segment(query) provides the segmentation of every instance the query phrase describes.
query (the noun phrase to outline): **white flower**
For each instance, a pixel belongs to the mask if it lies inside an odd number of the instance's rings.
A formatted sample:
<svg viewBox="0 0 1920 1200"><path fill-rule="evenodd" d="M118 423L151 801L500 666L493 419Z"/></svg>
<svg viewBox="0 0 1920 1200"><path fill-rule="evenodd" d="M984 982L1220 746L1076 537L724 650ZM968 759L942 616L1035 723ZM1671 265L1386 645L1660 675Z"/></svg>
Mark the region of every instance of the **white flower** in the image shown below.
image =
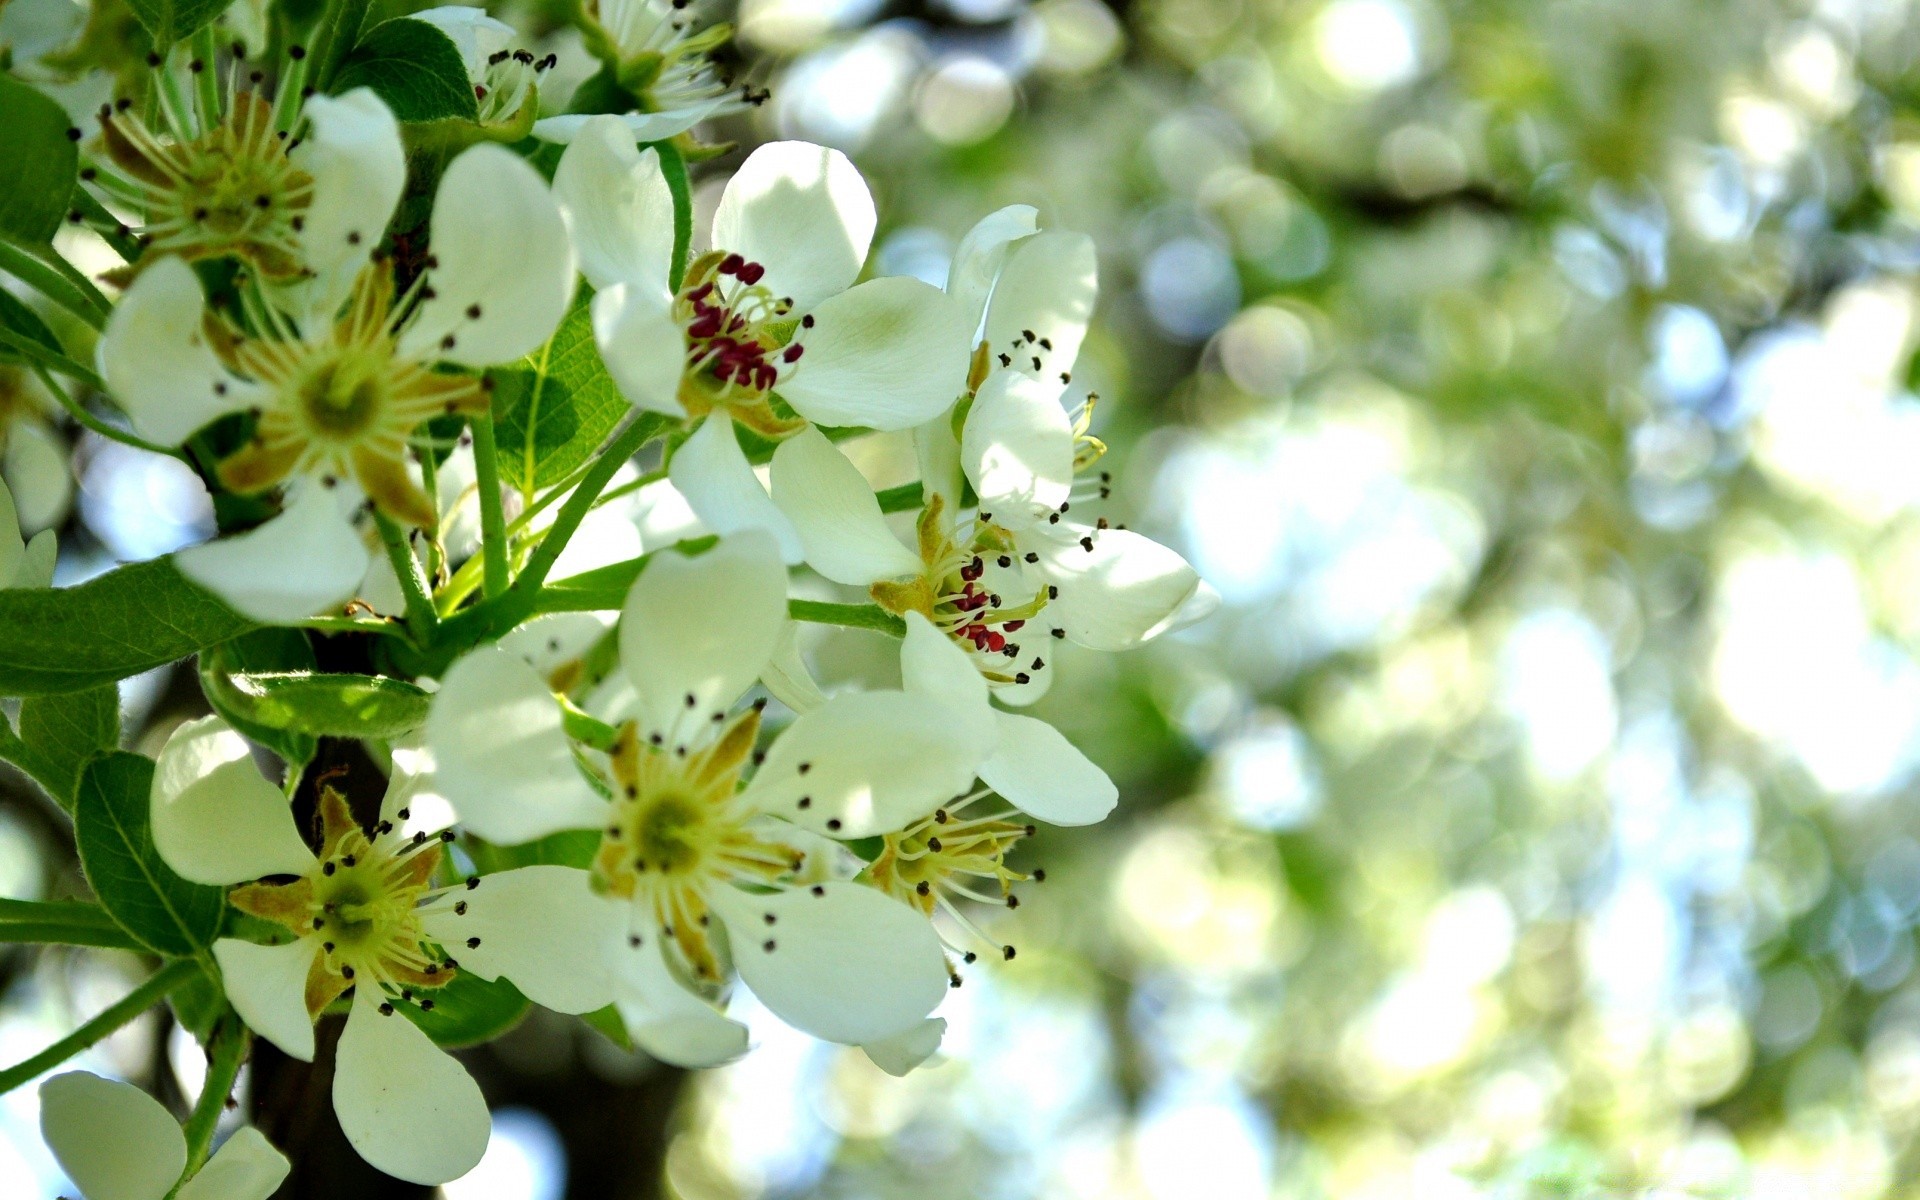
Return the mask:
<svg viewBox="0 0 1920 1200"><path fill-rule="evenodd" d="M699 5L685 0L601 0L587 7L597 19L598 47L591 37L588 45L609 58L608 68L621 88L637 100L639 110L618 115L633 142L663 141L685 132L700 122L757 107L768 95L750 85L735 85L714 63L710 54L731 38L731 27L724 24L699 27ZM587 114L565 114L540 120L534 127L535 136L557 143L570 143L593 117Z"/></svg>
<svg viewBox="0 0 1920 1200"><path fill-rule="evenodd" d="M17 498L19 523L22 531L42 532L58 525L68 512L75 487L66 440L56 431L51 417L55 402L38 380L23 368L0 365L0 445L0 476Z"/></svg>
<svg viewBox="0 0 1920 1200"><path fill-rule="evenodd" d="M596 289L592 319L603 361L628 400L639 407L701 422L710 415L731 418L766 437L781 438L807 422L890 430L910 428L949 408L963 387L970 332L959 301L917 280L892 276L856 284L876 225L873 201L859 173L840 152L800 142L773 143L756 149L726 186L713 221L712 250L692 262L678 296L667 290L673 205L654 150L638 151L625 127L612 117L597 117L583 126L556 170L554 192L566 210L585 276ZM782 536L790 560L798 548L745 461L729 421L708 421L673 459L671 479L715 532L769 526ZM800 420L774 407L776 395Z"/></svg>
<svg viewBox="0 0 1920 1200"><path fill-rule="evenodd" d="M5 482L0 481L0 588L43 588L51 586L57 555L56 535L52 529L44 529L29 540L23 540L12 494Z"/></svg>
<svg viewBox="0 0 1920 1200"><path fill-rule="evenodd" d="M945 699L909 691L841 694L796 719L758 756L759 705L727 715L774 657L786 624L786 576L774 544L763 532L730 536L699 558L663 551L651 560L628 596L620 631L620 662L637 698L606 760L606 801L582 774L552 693L534 668L504 648L481 649L455 664L435 698L427 728L438 784L468 827L487 839L513 844L574 827L602 830L592 872L599 889L630 902L627 981L634 1036L651 1052L675 1062L701 1062L738 1052L741 1035L704 1001L724 984L727 945L734 969L772 1011L809 1034L852 1044L885 1038L914 1026L939 1002L947 977L935 935L915 911L869 887L831 880L797 881L806 835L856 839L909 825L972 783L984 745ZM741 788L750 757L759 767Z"/></svg>
<svg viewBox="0 0 1920 1200"><path fill-rule="evenodd" d="M337 1054L332 1101L348 1140L369 1163L390 1174L419 1183L440 1183L469 1171L485 1149L490 1124L486 1104L470 1075L399 1010L434 1007L434 993L462 971L490 980L505 976L532 1000L557 1011L577 1014L606 1006L615 994L605 948L623 922L621 910L591 893L585 871L558 866L532 866L436 887L441 843L453 835L405 830L416 777L397 769L371 834L356 823L344 799L332 788L321 788L322 851L317 857L302 840L284 796L257 772L244 740L214 717L181 725L160 753L150 802L154 845L173 870L196 883L237 886L228 896L235 908L285 927L293 939L273 946L224 937L212 945L230 1003L251 1028L293 1057L309 1062L314 1055L313 1020L349 989L352 1003ZM282 884L244 882L287 874L297 878Z"/></svg>
<svg viewBox="0 0 1920 1200"><path fill-rule="evenodd" d="M254 329L245 334L206 310L197 276L181 259L163 258L145 268L115 309L97 348L101 373L140 434L175 445L220 415L248 410L256 415L254 438L218 467L223 484L241 494L289 484L282 513L250 532L179 552L180 568L248 615L264 621L295 621L351 599L366 575L369 553L348 519L358 499L349 481L386 513L409 524L430 528L437 514L413 479L409 441L422 421L442 414L484 411L490 401L479 376L435 367L479 368L516 359L545 342L566 311L573 285L573 261L562 218L540 176L518 156L490 143L470 147L447 167L437 192L424 271L396 298L394 263L371 260L405 181L405 161L393 115L370 91L359 88L340 97L308 100L314 142L305 162L315 185L301 246L311 273L295 286L240 290Z"/></svg>
<svg viewBox="0 0 1920 1200"><path fill-rule="evenodd" d="M250 1125L237 1130L197 1173L180 1183L189 1150L179 1124L158 1101L133 1085L76 1070L47 1079L39 1088L42 1136L63 1169L87 1200L267 1200L289 1173L289 1161Z"/></svg>
<svg viewBox="0 0 1920 1200"><path fill-rule="evenodd" d="M409 18L430 24L448 36L461 56L476 97L479 124L502 130L499 140L516 140L532 130L539 106L537 79L557 61L553 54L537 59L529 50L511 48L519 33L511 26L487 14L483 8L461 5L446 5L406 14Z"/></svg>

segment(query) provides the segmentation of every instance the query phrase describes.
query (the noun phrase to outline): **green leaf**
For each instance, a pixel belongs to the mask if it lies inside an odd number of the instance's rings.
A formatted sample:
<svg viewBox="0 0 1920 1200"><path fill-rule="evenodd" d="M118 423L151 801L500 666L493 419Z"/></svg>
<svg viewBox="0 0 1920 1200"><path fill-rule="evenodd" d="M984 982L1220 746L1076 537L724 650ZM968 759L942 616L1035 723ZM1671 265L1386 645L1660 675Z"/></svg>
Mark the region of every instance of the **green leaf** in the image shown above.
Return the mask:
<svg viewBox="0 0 1920 1200"><path fill-rule="evenodd" d="M65 349L40 315L8 291L0 290L0 327L53 354L64 357Z"/></svg>
<svg viewBox="0 0 1920 1200"><path fill-rule="evenodd" d="M416 997L431 999L435 1005L431 1011L423 1011L415 1004L396 1003L395 1007L409 1018L443 1048L454 1049L489 1041L509 1031L523 1019L532 1005L505 977L490 983L468 972L458 971L451 983L442 988L417 992Z"/></svg>
<svg viewBox="0 0 1920 1200"><path fill-rule="evenodd" d="M303 672L236 674L228 679L233 693L239 697L252 721L308 735L384 739L400 736L423 725L432 696L416 685L393 677Z"/></svg>
<svg viewBox="0 0 1920 1200"><path fill-rule="evenodd" d="M601 446L630 409L601 362L592 331L589 303L583 295L546 345L517 366L493 371L493 410L502 479L526 493L557 483L585 461Z"/></svg>
<svg viewBox="0 0 1920 1200"><path fill-rule="evenodd" d="M399 121L416 123L454 118L472 121L479 119L476 98L461 55L450 38L428 22L399 17L376 26L349 52L332 84L335 93L366 85L388 104Z"/></svg>
<svg viewBox="0 0 1920 1200"><path fill-rule="evenodd" d="M583 1022L622 1050L631 1051L634 1047L630 1035L616 1006L610 1005L581 1015Z"/></svg>
<svg viewBox="0 0 1920 1200"><path fill-rule="evenodd" d="M466 845L477 870L483 875L533 865L559 865L582 869L590 867L601 837L599 830L565 830L528 842L509 845L499 845L468 837Z"/></svg>
<svg viewBox="0 0 1920 1200"><path fill-rule="evenodd" d="M96 754L117 749L119 736L119 696L117 686L108 683L85 691L27 699L21 706L18 735L0 734L0 755L31 775L63 809L72 812L78 779L86 762Z"/></svg>
<svg viewBox="0 0 1920 1200"><path fill-rule="evenodd" d="M227 7L226 0L128 0L129 5L152 38L155 48L164 52L167 47L192 35Z"/></svg>
<svg viewBox="0 0 1920 1200"><path fill-rule="evenodd" d="M310 643L300 630L272 627L253 631L200 654L199 673L202 690L214 710L241 734L275 752L297 773L315 755L317 744L314 734L269 724L257 717L252 698L234 686L233 677L244 673L310 671L316 666Z"/></svg>
<svg viewBox="0 0 1920 1200"><path fill-rule="evenodd" d="M218 933L225 904L224 889L184 881L161 859L153 843L148 817L154 762L139 755L117 751L91 760L81 775L74 815L75 831L83 871L101 904L123 927L149 949L165 955L187 956L207 947Z"/></svg>
<svg viewBox="0 0 1920 1200"><path fill-rule="evenodd" d="M31 86L5 74L0 74L0 163L6 163L7 184L0 188L0 233L32 244L49 242L67 211L67 201L74 187L77 167L77 144L68 137L71 123L60 105Z"/></svg>
<svg viewBox="0 0 1920 1200"><path fill-rule="evenodd" d="M169 559L160 559L121 567L77 587L56 589L8 589L0 592L0 695L29 696L73 692L125 678L175 661L250 631L257 626L181 575Z"/></svg>
<svg viewBox="0 0 1920 1200"><path fill-rule="evenodd" d="M202 970L197 972L169 995L169 1003L179 1024L204 1044L226 1008L225 998L219 983Z"/></svg>

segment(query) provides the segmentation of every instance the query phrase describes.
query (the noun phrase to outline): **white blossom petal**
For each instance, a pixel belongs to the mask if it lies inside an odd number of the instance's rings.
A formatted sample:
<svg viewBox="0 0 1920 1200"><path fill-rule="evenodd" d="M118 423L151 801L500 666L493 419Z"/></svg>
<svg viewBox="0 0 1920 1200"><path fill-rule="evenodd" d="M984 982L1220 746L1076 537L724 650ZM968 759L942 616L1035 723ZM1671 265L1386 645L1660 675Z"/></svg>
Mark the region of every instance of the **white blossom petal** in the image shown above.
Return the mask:
<svg viewBox="0 0 1920 1200"><path fill-rule="evenodd" d="M1011 369L997 369L981 384L966 418L961 440L961 462L979 498L979 508L1007 529L1022 530L1069 501L1074 474L1074 437L1071 423L1060 403L1060 385Z"/></svg>
<svg viewBox="0 0 1920 1200"><path fill-rule="evenodd" d="M488 56L509 46L517 35L513 27L488 15L483 8L465 5L444 5L405 14L409 18L430 24L447 36L461 56L470 79L478 80L484 77Z"/></svg>
<svg viewBox="0 0 1920 1200"><path fill-rule="evenodd" d="M764 285L777 297L791 298L800 312L853 285L865 260L877 221L872 198L859 172L840 151L796 141L769 143L754 150L726 186L712 224L712 247L734 252L765 267Z"/></svg>
<svg viewBox="0 0 1920 1200"><path fill-rule="evenodd" d="M807 712L824 704L827 698L806 663L800 648L798 623L789 621L784 626L775 654L761 675L761 682L773 697L797 713Z"/></svg>
<svg viewBox="0 0 1920 1200"><path fill-rule="evenodd" d="M148 265L115 305L97 345L96 358L108 391L142 437L167 445L176 445L216 418L255 403L261 389L230 374L217 360L202 331L204 300L198 277L184 261L170 255Z"/></svg>
<svg viewBox="0 0 1920 1200"><path fill-rule="evenodd" d="M997 724L994 755L980 768L980 779L1015 807L1052 825L1073 826L1092 824L1105 818L1116 806L1119 793L1109 777L1050 724L1036 718L1001 712L995 714Z"/></svg>
<svg viewBox="0 0 1920 1200"><path fill-rule="evenodd" d="M460 968L490 981L504 975L530 1000L556 1012L575 1014L593 1011L614 1001L616 990L607 957L623 934L629 905L593 892L585 870L557 865L533 865L485 875L478 887L460 892L464 913L447 907L422 919L424 932L457 954Z"/></svg>
<svg viewBox="0 0 1920 1200"><path fill-rule="evenodd" d="M630 112L617 116L633 140L644 143L666 140L686 131L732 101L733 96L723 95L674 109L650 113ZM542 140L562 144L571 143L593 118L586 114L562 114L537 121L532 128L533 136Z"/></svg>
<svg viewBox="0 0 1920 1200"><path fill-rule="evenodd" d="M724 412L711 413L676 452L669 466L669 479L708 530L723 536L746 530L760 530L772 535L778 542L783 562L793 564L802 561L803 546L789 518L773 501L740 448L734 423Z"/></svg>
<svg viewBox="0 0 1920 1200"><path fill-rule="evenodd" d="M620 659L638 694L641 730L678 741L675 731L708 727L713 713L725 711L755 681L773 656L786 616L787 577L774 539L762 531L746 531L723 538L716 547L695 558L670 550L656 554L636 582L624 606L620 630Z"/></svg>
<svg viewBox="0 0 1920 1200"><path fill-rule="evenodd" d="M160 1103L136 1086L75 1070L48 1079L40 1086L40 1123L43 1139L68 1176L88 1200L163 1200L185 1168L187 1146L180 1126Z"/></svg>
<svg viewBox="0 0 1920 1200"><path fill-rule="evenodd" d="M457 661L444 677L430 707L424 737L435 763L434 786L475 833L494 842L514 845L566 829L597 828L606 821L606 805L581 774L564 731L561 709L544 679L522 659L496 646L479 648Z"/></svg>
<svg viewBox="0 0 1920 1200"><path fill-rule="evenodd" d="M907 629L901 650L901 676L906 691L940 700L948 705L968 738L982 744L990 742L995 732L987 682L968 655L950 638L936 629L926 617L916 611L905 614Z"/></svg>
<svg viewBox="0 0 1920 1200"><path fill-rule="evenodd" d="M948 514L959 510L962 491L962 472L959 440L953 427L952 410L948 409L914 428L913 435L918 473L921 481L923 503L931 504L936 497L941 499Z"/></svg>
<svg viewBox="0 0 1920 1200"><path fill-rule="evenodd" d="M57 559L57 545L55 531L47 528L35 535L27 544L9 586L19 588L42 588L51 586Z"/></svg>
<svg viewBox="0 0 1920 1200"><path fill-rule="evenodd" d="M839 693L818 709L802 714L778 737L741 800L759 811L785 817L806 828L846 839L901 829L968 788L989 747L947 699L913 693L876 691Z"/></svg>
<svg viewBox="0 0 1920 1200"><path fill-rule="evenodd" d="M565 213L584 277L597 290L625 281L643 289L661 290L667 285L674 235L673 200L654 149L639 150L629 129L617 117L602 114L588 119L562 156L554 175L553 194Z"/></svg>
<svg viewBox="0 0 1920 1200"><path fill-rule="evenodd" d="M996 283L987 310L984 337L992 354L1010 354L1014 367L1054 381L1073 369L1097 299L1097 262L1093 241L1084 234L1048 231L1026 239L1011 251Z"/></svg>
<svg viewBox="0 0 1920 1200"><path fill-rule="evenodd" d="M213 944L213 954L220 967L226 996L247 1026L297 1060L311 1062L315 1053L312 1019L306 1006L305 993L307 978L320 949L316 939L304 938L277 946L262 945L224 937Z"/></svg>
<svg viewBox="0 0 1920 1200"><path fill-rule="evenodd" d="M437 191L430 223L430 249L437 264L428 275L434 296L422 302L401 338L401 350L474 367L505 363L530 353L548 340L566 313L574 291L574 256L565 221L544 180L523 158L493 143L481 143L468 148L447 167Z"/></svg>
<svg viewBox="0 0 1920 1200"><path fill-rule="evenodd" d="M350 1143L369 1164L400 1179L423 1184L440 1184L470 1171L483 1156L490 1134L490 1114L478 1086L464 1068L399 1011L381 1014L379 993L371 987L356 987L346 1026L339 1041L332 1094L337 1117Z"/></svg>
<svg viewBox="0 0 1920 1200"><path fill-rule="evenodd" d="M824 577L843 584L864 586L877 581L919 575L922 565L917 554L904 546L887 524L871 486L855 466L822 434L810 427L785 440L774 452L770 468L773 501L791 522L804 553L805 561Z"/></svg>
<svg viewBox="0 0 1920 1200"><path fill-rule="evenodd" d="M283 512L255 529L181 550L174 555L177 567L190 579L211 590L239 613L267 623L290 624L341 605L355 596L367 574L371 559L365 545L328 491L318 485L291 488Z"/></svg>
<svg viewBox="0 0 1920 1200"><path fill-rule="evenodd" d="M179 1189L174 1200L268 1200L290 1173L290 1162L256 1127L244 1126L233 1134L205 1166Z"/></svg>
<svg viewBox="0 0 1920 1200"><path fill-rule="evenodd" d="M307 320L328 320L344 302L357 275L380 242L405 186L406 158L397 121L385 103L370 89L362 86L335 97L318 95L307 98L301 111L311 124L308 133L290 157L313 178L313 189L300 236L302 256L316 277L307 285Z"/></svg>
<svg viewBox="0 0 1920 1200"><path fill-rule="evenodd" d="M946 1021L942 1018L928 1018L903 1033L863 1045L862 1049L869 1059L882 1070L895 1077L903 1077L926 1062L939 1048L946 1029Z"/></svg>
<svg viewBox="0 0 1920 1200"><path fill-rule="evenodd" d="M663 284L618 283L593 295L590 312L596 342L607 370L624 398L637 408L678 417L686 416L677 394L687 351L684 333L668 312L671 299Z"/></svg>
<svg viewBox="0 0 1920 1200"><path fill-rule="evenodd" d="M150 822L156 849L173 870L194 883L229 885L277 874L302 874L312 867L316 858L301 836L285 795L258 772L246 741L215 715L186 722L175 729L159 753L150 793Z"/></svg>
<svg viewBox="0 0 1920 1200"><path fill-rule="evenodd" d="M74 489L74 477L67 446L46 426L35 420L16 420L6 432L3 475L19 500L18 521L22 533L33 533L57 527L69 509Z"/></svg>
<svg viewBox="0 0 1920 1200"><path fill-rule="evenodd" d="M1098 530L1061 524L1059 537L1034 536L1019 543L1039 555L1039 570L1059 591L1038 618L1066 631L1067 638L1095 650L1116 651L1132 648L1155 636L1200 587L1198 575L1179 554L1136 532L1117 529Z"/></svg>
<svg viewBox="0 0 1920 1200"><path fill-rule="evenodd" d="M782 377L777 390L801 416L821 424L862 426L878 430L907 430L949 409L964 388L970 340L958 302L941 290L907 276L871 280L825 300L810 312L816 324L802 335L803 358Z"/></svg>
<svg viewBox="0 0 1920 1200"><path fill-rule="evenodd" d="M993 286L1013 246L1037 231L1037 210L1027 205L1010 205L984 217L964 236L954 253L945 288L959 300L969 318L967 328L970 336L978 335Z"/></svg>
<svg viewBox="0 0 1920 1200"><path fill-rule="evenodd" d="M715 889L709 900L729 930L738 974L768 1008L794 1027L820 1038L851 1045L879 1041L912 1029L939 1004L949 985L945 961L931 923L915 910L874 889L851 882L828 882L809 888L758 896L729 888Z"/></svg>
<svg viewBox="0 0 1920 1200"><path fill-rule="evenodd" d="M673 974L663 958L664 939L655 933L639 934L639 944L623 948L620 978L623 994L617 1006L631 1039L651 1056L669 1064L696 1070L716 1066L742 1056L748 1047L746 1026L730 1019L708 1001L688 990Z"/></svg>

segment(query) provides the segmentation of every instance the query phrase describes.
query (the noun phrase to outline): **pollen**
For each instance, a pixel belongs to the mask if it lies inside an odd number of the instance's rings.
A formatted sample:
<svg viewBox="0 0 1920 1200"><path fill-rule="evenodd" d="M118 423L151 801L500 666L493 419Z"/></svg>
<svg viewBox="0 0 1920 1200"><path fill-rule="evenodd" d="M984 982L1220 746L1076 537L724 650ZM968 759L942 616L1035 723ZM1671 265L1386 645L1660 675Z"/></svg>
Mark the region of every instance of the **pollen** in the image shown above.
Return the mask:
<svg viewBox="0 0 1920 1200"><path fill-rule="evenodd" d="M736 254L717 250L699 257L688 270L686 286L674 302L673 317L683 327L687 341L686 363L679 396L689 415L698 418L716 409L726 409L735 419L764 436L777 438L792 433L804 424L796 417L776 410L770 397L779 380L799 365L806 349L797 337L807 323L792 316L793 301L776 295L764 285L765 267Z"/></svg>

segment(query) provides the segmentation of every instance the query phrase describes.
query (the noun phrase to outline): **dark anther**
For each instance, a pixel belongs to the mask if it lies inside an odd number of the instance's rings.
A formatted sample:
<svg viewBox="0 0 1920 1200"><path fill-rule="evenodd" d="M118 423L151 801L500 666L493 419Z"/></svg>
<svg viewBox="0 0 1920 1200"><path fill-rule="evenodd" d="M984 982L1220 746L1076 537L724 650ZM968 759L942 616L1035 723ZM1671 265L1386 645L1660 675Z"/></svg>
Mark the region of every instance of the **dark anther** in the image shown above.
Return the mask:
<svg viewBox="0 0 1920 1200"><path fill-rule="evenodd" d="M349 245L359 245L361 241L361 234L357 231L350 231L347 235L346 239Z"/></svg>
<svg viewBox="0 0 1920 1200"><path fill-rule="evenodd" d="M458 901L454 907L455 915L465 915L468 910L468 904L464 901Z"/></svg>
<svg viewBox="0 0 1920 1200"><path fill-rule="evenodd" d="M447 334L440 340L440 348L444 350L450 350L455 347L456 341L455 336L451 334Z"/></svg>
<svg viewBox="0 0 1920 1200"><path fill-rule="evenodd" d="M963 953L963 961L968 964L974 964L977 960L977 953L970 951Z"/></svg>
<svg viewBox="0 0 1920 1200"><path fill-rule="evenodd" d="M336 869L336 863L329 861L323 865L323 874L330 876L334 874Z"/></svg>
<svg viewBox="0 0 1920 1200"><path fill-rule="evenodd" d="M1089 536L1083 536L1080 540L1080 544L1085 551L1092 552L1094 548L1093 539Z"/></svg>
<svg viewBox="0 0 1920 1200"><path fill-rule="evenodd" d="M1046 871L1042 868L1035 868L1032 873L1031 877L1034 882L1044 882L1046 878Z"/></svg>
<svg viewBox="0 0 1920 1200"><path fill-rule="evenodd" d="M773 952L776 948L776 941L773 939L769 939L763 943L763 950L768 953Z"/></svg>
<svg viewBox="0 0 1920 1200"><path fill-rule="evenodd" d="M811 894L816 897L825 897L825 890L823 886L816 884L810 888Z"/></svg>
<svg viewBox="0 0 1920 1200"><path fill-rule="evenodd" d="M1006 906L1010 909L1018 908L1020 902L1018 896L1009 894L1005 899Z"/></svg>
<svg viewBox="0 0 1920 1200"><path fill-rule="evenodd" d="M80 141L83 135L81 130L77 127L70 127L66 131L67 140L76 142ZM92 178L89 174L83 172L83 178Z"/></svg>
<svg viewBox="0 0 1920 1200"><path fill-rule="evenodd" d="M295 44L290 47L288 51L289 58L296 61L303 60L306 56L306 50L302 45Z"/></svg>
<svg viewBox="0 0 1920 1200"><path fill-rule="evenodd" d="M799 798L797 806L802 809L808 809L811 805L812 801L810 796L803 796Z"/></svg>
<svg viewBox="0 0 1920 1200"><path fill-rule="evenodd" d="M777 923L777 919L776 914L769 912L763 915L764 924L771 926Z"/></svg>
<svg viewBox="0 0 1920 1200"><path fill-rule="evenodd" d="M467 939L466 944L469 949L479 948L481 944L481 938L475 936Z"/></svg>
<svg viewBox="0 0 1920 1200"><path fill-rule="evenodd" d="M341 974L343 978L351 980L355 977L355 970L352 966L348 965L341 968Z"/></svg>
<svg viewBox="0 0 1920 1200"><path fill-rule="evenodd" d="M837 818L830 818L827 823L828 829L836 831L841 828L843 823Z"/></svg>
<svg viewBox="0 0 1920 1200"><path fill-rule="evenodd" d="M466 316L472 320L479 320L482 314L482 309L479 304L475 303L469 305L465 311Z"/></svg>
<svg viewBox="0 0 1920 1200"><path fill-rule="evenodd" d="M929 850L938 853L942 848L942 842L936 837L928 839L927 846Z"/></svg>
<svg viewBox="0 0 1920 1200"><path fill-rule="evenodd" d="M392 1015L394 1011L392 1004L387 1002L382 1002L379 1006L378 1010L381 1015L386 1016Z"/></svg>
<svg viewBox="0 0 1920 1200"><path fill-rule="evenodd" d="M931 891L931 887L929 883L923 880L916 884L915 890L917 894L923 897L930 895Z"/></svg>
<svg viewBox="0 0 1920 1200"><path fill-rule="evenodd" d="M1015 958L1016 954L1015 946L1008 945L1003 948L1003 959L1010 961Z"/></svg>
<svg viewBox="0 0 1920 1200"><path fill-rule="evenodd" d="M465 886L468 890L474 890L479 886L480 880L478 876L473 876L466 879Z"/></svg>
<svg viewBox="0 0 1920 1200"><path fill-rule="evenodd" d="M422 1011L432 1011L435 1006L435 1002L430 999L422 999L420 1003L420 1007Z"/></svg>

